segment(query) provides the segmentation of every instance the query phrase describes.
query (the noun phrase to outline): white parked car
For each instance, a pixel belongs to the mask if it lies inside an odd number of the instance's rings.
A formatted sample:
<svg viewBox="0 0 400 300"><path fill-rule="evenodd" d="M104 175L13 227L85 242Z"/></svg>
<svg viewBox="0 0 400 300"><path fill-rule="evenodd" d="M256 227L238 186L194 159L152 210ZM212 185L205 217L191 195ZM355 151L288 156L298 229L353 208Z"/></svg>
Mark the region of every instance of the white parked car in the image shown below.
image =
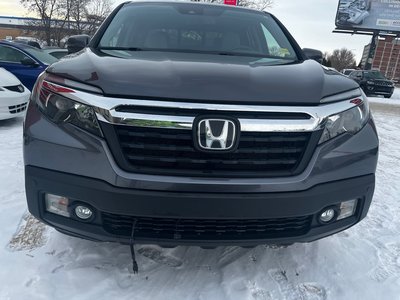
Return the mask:
<svg viewBox="0 0 400 300"><path fill-rule="evenodd" d="M30 95L30 91L26 87L22 85L18 78L3 68L0 68L0 120L8 119L12 118L17 117L24 114L29 100Z"/></svg>

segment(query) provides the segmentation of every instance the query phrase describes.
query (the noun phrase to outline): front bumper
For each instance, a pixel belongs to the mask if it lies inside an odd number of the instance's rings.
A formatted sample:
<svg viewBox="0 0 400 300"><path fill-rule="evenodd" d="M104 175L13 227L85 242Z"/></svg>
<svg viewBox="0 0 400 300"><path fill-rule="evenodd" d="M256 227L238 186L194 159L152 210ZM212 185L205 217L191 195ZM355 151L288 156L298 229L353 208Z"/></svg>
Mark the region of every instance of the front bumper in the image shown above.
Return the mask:
<svg viewBox="0 0 400 300"><path fill-rule="evenodd" d="M29 99L30 93L26 87L23 93L14 92L5 90L0 92L0 120L8 119L21 116L21 115L25 114L26 108L27 110L27 106Z"/></svg>
<svg viewBox="0 0 400 300"><path fill-rule="evenodd" d="M166 219L169 224L183 219L187 223L207 220L220 227L220 221L236 220L236 225L247 220L270 220L281 219L306 218L309 222L300 231L270 235L258 236L242 234L219 237L199 236L186 238L172 233L169 237L157 233L137 235L136 240L140 243L157 243L161 245L191 244L196 245L254 245L266 243L281 243L306 242L321 238L345 229L357 223L366 215L372 198L378 150L378 139L372 118L357 135L344 134L317 147L306 169L299 175L287 177L255 178L206 178L129 173L118 167L105 141L71 125L57 125L49 121L30 103L24 126L24 153L27 199L30 212L40 220L68 234L95 240L128 243L128 235L108 230L104 227L105 214L119 215L125 223L134 218L145 218ZM70 219L45 212L43 200L44 192L69 197L76 203L84 202L96 209L96 218L90 223L81 222L74 218ZM355 216L322 226L317 223L316 215L324 208L350 199L359 199Z"/></svg>
<svg viewBox="0 0 400 300"><path fill-rule="evenodd" d="M374 189L374 174L335 182L322 184L305 191L281 193L266 193L248 194L227 192L223 193L177 193L118 188L98 180L27 166L25 170L26 190L29 210L38 219L68 234L93 240L129 243L129 234L120 234L104 221L110 214L117 215L126 221L128 217L139 220L152 218L165 220L197 220L218 221L279 219L308 218L300 231L264 232L256 234L238 230L234 233L218 232L194 230L197 235L194 239L192 232L166 232L154 230L150 233L141 233L139 227L134 239L139 243L156 243L162 245L173 245L186 244L206 246L211 245L253 245L271 243L309 242L332 234L345 229L355 224L365 217L370 205ZM78 204L83 204L93 208L95 212L95 218L90 222L79 221L76 217L67 218L46 212L44 208L44 193L60 195L70 198L71 213L73 207ZM342 201L358 198L358 205L354 216L326 225L321 225L316 217L325 207L336 206Z"/></svg>
<svg viewBox="0 0 400 300"><path fill-rule="evenodd" d="M364 92L368 95L392 95L394 91L394 87L381 86L377 85L366 85L364 89Z"/></svg>

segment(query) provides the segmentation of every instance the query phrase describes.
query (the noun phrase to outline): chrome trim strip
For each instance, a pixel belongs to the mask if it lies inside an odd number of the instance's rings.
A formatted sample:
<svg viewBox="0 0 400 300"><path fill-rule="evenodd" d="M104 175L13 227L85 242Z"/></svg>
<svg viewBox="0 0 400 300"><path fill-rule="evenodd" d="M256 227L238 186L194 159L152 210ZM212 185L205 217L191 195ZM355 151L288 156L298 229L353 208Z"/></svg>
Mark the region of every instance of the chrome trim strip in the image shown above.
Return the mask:
<svg viewBox="0 0 400 300"><path fill-rule="evenodd" d="M327 103L341 101L348 99L350 99L360 97L362 96L362 93L360 89L358 88L346 92L326 97L321 100L321 103Z"/></svg>
<svg viewBox="0 0 400 300"><path fill-rule="evenodd" d="M319 129L320 125L317 119L312 118L307 120L287 120L265 119L259 119L261 120L253 119L239 119L241 126L241 131L248 132L306 132L313 131Z"/></svg>
<svg viewBox="0 0 400 300"><path fill-rule="evenodd" d="M176 129L192 129L192 125L195 117L184 117L180 116L160 115L144 114L132 113L125 113L117 112L114 110L109 111L111 114L102 114L99 110L95 108L96 114L99 120L113 124L118 125L134 126L143 127L165 128Z"/></svg>
<svg viewBox="0 0 400 300"><path fill-rule="evenodd" d="M191 130L195 117L186 117L162 115L157 115L135 114L130 113L128 117L123 116L119 113L120 116L106 116L96 111L96 114L99 120L112 124L117 125L160 128L179 129L186 129ZM263 132L305 132L317 130L318 125L316 120L311 118L307 120L287 120L265 119L256 120L254 119L239 119L241 126L241 131L247 131L252 132L256 131Z"/></svg>
<svg viewBox="0 0 400 300"><path fill-rule="evenodd" d="M323 127L327 118L332 115L339 113L357 106L355 103L350 102L351 99L343 101L331 103L327 103L317 106L272 106L250 105L220 104L182 102L117 98L103 96L77 90L72 93L59 93L66 97L79 102L93 107L99 120L108 123L129 126L135 126L180 129L191 129L195 117L190 117L171 115L158 115L138 113L119 112L115 110L119 106L133 106L164 108L170 108L191 110L252 112L291 113L303 113L309 115L310 119L239 119L241 126L241 131L276 132L301 132L318 130ZM349 95L362 95L358 89L349 94L345 93L340 95L341 97Z"/></svg>

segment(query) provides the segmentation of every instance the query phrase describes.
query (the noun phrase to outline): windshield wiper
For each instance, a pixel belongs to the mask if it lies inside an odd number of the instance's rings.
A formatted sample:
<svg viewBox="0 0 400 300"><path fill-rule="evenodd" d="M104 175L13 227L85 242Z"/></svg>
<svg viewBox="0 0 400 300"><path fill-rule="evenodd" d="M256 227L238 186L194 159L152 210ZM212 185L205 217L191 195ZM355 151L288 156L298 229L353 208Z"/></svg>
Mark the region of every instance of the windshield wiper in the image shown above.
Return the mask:
<svg viewBox="0 0 400 300"><path fill-rule="evenodd" d="M142 48L136 47L110 47L106 46L108 47L99 47L96 49L103 50L113 50L130 51L142 51L147 50Z"/></svg>
<svg viewBox="0 0 400 300"><path fill-rule="evenodd" d="M212 54L228 56L236 56L251 57L266 58L280 60L285 60L292 61L295 59L291 58L282 57L271 55L258 53L250 52L239 52L221 51L217 51L213 52L209 52Z"/></svg>
<svg viewBox="0 0 400 300"><path fill-rule="evenodd" d="M273 58L269 56L264 54L254 53L248 52L250 53L240 52L220 51L209 51L210 54L213 54L225 56L245 56L256 57L269 58Z"/></svg>
<svg viewBox="0 0 400 300"><path fill-rule="evenodd" d="M185 49L163 48L151 48L129 47L117 47L108 46L104 47L99 47L96 49L103 50L138 51L151 51L170 52L185 53L202 54L206 54L226 56L254 57L263 58L267 58L281 60L285 60L292 61L293 59L291 58L279 57L271 55L251 52L239 52L225 51L199 50Z"/></svg>

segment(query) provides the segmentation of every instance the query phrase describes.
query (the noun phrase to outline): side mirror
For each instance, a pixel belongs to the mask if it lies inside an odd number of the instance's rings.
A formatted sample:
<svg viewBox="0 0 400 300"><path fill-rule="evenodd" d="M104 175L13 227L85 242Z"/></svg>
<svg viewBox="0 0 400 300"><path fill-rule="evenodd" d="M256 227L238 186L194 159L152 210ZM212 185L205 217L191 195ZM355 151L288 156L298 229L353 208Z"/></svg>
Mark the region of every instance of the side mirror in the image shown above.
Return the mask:
<svg viewBox="0 0 400 300"><path fill-rule="evenodd" d="M34 47L38 49L41 49L41 47L39 43L35 41L29 41L26 43L30 46Z"/></svg>
<svg viewBox="0 0 400 300"><path fill-rule="evenodd" d="M68 54L75 53L82 50L83 49L88 45L90 40L90 36L86 35L76 35L69 37L66 43L67 44Z"/></svg>
<svg viewBox="0 0 400 300"><path fill-rule="evenodd" d="M37 62L32 59L28 57L26 57L24 58L20 61L22 65L27 66L33 67L37 67L40 65Z"/></svg>
<svg viewBox="0 0 400 300"><path fill-rule="evenodd" d="M305 48L304 47L303 51L307 58L310 59L317 61L318 63L322 64L323 59L323 55L321 51L315 49Z"/></svg>

